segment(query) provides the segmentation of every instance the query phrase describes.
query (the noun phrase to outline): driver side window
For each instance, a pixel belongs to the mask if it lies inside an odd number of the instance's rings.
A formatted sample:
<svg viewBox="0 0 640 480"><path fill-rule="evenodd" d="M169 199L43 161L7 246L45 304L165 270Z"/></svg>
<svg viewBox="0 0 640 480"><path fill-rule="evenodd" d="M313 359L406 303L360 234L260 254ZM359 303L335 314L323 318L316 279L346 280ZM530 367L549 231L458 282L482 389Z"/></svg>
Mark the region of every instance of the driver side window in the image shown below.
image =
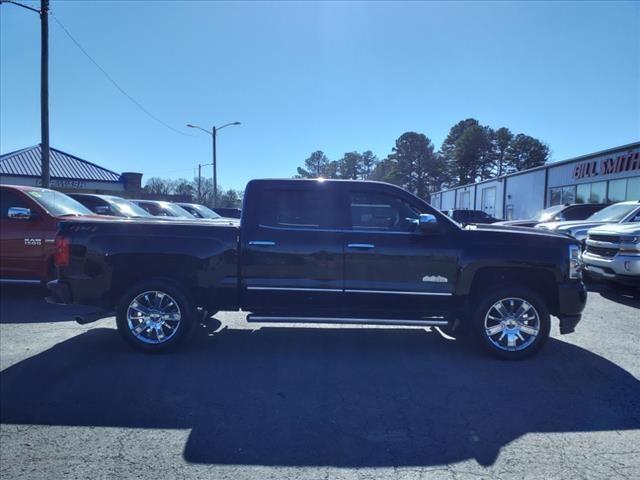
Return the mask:
<svg viewBox="0 0 640 480"><path fill-rule="evenodd" d="M21 198L19 194L9 190L10 189L2 189L0 192L0 218L7 219L9 209L13 207L24 208L29 208L29 205Z"/></svg>
<svg viewBox="0 0 640 480"><path fill-rule="evenodd" d="M351 224L353 230L358 230L408 232L415 230L415 222L419 217L420 213L417 209L398 197L390 195L374 193L364 193L352 192L350 196Z"/></svg>

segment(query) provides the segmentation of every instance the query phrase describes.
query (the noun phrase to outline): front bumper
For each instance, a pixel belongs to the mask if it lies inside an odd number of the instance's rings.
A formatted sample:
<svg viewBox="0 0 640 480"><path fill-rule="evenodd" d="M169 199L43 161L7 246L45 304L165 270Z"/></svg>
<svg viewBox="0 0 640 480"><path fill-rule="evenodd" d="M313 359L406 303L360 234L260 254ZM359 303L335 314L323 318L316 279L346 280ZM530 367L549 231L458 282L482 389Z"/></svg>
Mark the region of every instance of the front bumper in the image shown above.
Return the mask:
<svg viewBox="0 0 640 480"><path fill-rule="evenodd" d="M636 255L626 255L618 253L613 258L605 258L590 254L586 252L583 254L584 268L587 273L592 277L603 280L610 280L627 285L640 286L640 258Z"/></svg>
<svg viewBox="0 0 640 480"><path fill-rule="evenodd" d="M558 285L558 312L554 314L560 319L560 333L565 334L572 333L581 319L581 313L584 309L586 305L587 295L587 291L583 282L579 281L574 281Z"/></svg>

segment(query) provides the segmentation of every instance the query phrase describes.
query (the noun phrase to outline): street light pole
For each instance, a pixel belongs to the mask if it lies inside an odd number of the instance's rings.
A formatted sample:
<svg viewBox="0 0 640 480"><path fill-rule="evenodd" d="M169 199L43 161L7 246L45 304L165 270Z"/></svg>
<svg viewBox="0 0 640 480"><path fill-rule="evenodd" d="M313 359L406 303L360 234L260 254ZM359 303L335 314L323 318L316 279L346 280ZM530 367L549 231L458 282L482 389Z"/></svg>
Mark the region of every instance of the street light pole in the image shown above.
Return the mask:
<svg viewBox="0 0 640 480"><path fill-rule="evenodd" d="M230 122L219 127L213 126L211 131L208 130L193 124L187 124L186 126L190 128L195 128L203 131L207 133L212 136L212 155L213 177L213 187L214 191L213 206L216 207L217 205L217 148L216 144L217 136L217 132L222 129L229 126L236 126L242 124L239 122Z"/></svg>
<svg viewBox="0 0 640 480"><path fill-rule="evenodd" d="M48 68L48 26L49 0L41 0L41 6L40 10L21 3L14 0L0 0L0 3L9 3L40 14L41 24L41 148L42 152L41 159L41 181L42 187L48 188L50 184L50 156L49 135Z"/></svg>

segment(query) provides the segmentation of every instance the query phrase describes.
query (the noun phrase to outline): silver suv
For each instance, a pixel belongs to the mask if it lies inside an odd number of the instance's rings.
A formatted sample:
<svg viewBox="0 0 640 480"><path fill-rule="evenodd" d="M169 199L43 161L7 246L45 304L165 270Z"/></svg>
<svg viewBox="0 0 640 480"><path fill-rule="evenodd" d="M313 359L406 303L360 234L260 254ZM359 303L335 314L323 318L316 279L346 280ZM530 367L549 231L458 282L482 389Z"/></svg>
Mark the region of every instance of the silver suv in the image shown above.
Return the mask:
<svg viewBox="0 0 640 480"><path fill-rule="evenodd" d="M640 223L624 224L611 224L589 229L586 244L586 248L582 256L584 264L584 269L588 276L598 279L612 280L618 283L640 287Z"/></svg>
<svg viewBox="0 0 640 480"><path fill-rule="evenodd" d="M575 221L564 221L540 223L534 228L539 228L569 235L583 242L586 240L588 229L602 225L615 223L620 224L627 224L640 221L640 201L634 200L615 203L594 213L585 220Z"/></svg>

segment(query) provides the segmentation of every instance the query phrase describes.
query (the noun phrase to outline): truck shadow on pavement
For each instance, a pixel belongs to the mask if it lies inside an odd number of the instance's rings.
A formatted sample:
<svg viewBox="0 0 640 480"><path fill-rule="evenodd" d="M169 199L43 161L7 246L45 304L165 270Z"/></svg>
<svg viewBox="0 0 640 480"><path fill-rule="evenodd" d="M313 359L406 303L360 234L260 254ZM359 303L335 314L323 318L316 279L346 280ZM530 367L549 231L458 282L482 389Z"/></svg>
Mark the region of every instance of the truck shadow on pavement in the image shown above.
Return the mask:
<svg viewBox="0 0 640 480"><path fill-rule="evenodd" d="M226 330L213 334L213 326L200 326L192 339L178 351L165 355L144 355L129 350L113 329L94 328L0 372L0 418L3 423L169 429L192 429L182 455L188 462L235 465L369 467L438 465L474 458L482 465L494 464L502 446L530 432L586 432L640 428L640 383L632 375L602 357L575 346L551 338L545 350L534 359L516 363L495 361L466 346L421 331L345 329L264 329L257 331Z"/></svg>
<svg viewBox="0 0 640 480"><path fill-rule="evenodd" d="M635 308L640 309L640 290L636 288L618 285L592 282L586 284L588 291L591 292L597 293L604 298L613 302Z"/></svg>
<svg viewBox="0 0 640 480"><path fill-rule="evenodd" d="M29 323L75 321L75 316L96 311L95 307L75 305L64 306L48 304L44 299L48 293L44 287L37 285L16 285L6 284L0 286L0 323Z"/></svg>

